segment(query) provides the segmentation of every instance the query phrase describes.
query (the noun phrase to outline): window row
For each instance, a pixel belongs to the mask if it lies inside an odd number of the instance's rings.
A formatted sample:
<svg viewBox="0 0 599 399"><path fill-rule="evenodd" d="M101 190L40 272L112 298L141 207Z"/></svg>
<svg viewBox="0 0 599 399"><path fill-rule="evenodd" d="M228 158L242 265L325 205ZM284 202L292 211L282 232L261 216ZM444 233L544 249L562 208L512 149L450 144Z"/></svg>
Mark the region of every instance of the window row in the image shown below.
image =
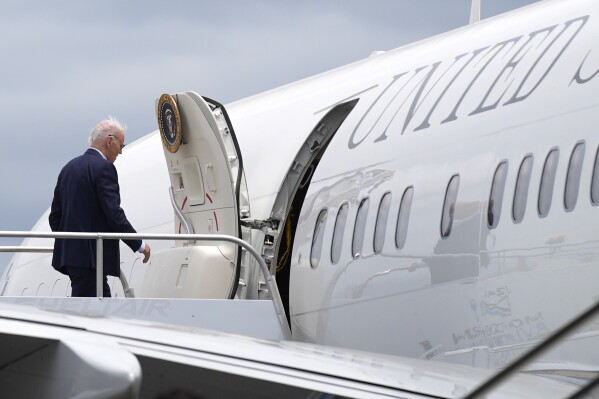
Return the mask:
<svg viewBox="0 0 599 399"><path fill-rule="evenodd" d="M575 208L577 202L585 152L585 141L580 141L574 147L570 155L566 176L563 203L565 211L570 212ZM551 148L546 157L541 175L537 203L538 216L542 218L547 216L551 207L559 157L559 148ZM526 154L521 162L517 174L512 205L512 221L519 224L524 218L533 166L533 154ZM508 171L508 162L505 160L500 162L496 169L492 180L487 212L487 224L490 229L496 228L500 218ZM456 174L451 177L446 189L441 216L440 234L443 239L451 234L460 180L460 175ZM411 207L415 189L411 186L405 190L401 199L395 229L395 245L397 249L402 249L406 241ZM386 192L379 201L374 233L373 247L376 254L381 252L386 238L387 224L391 206L391 192ZM355 217L352 237L351 254L354 258L360 256L363 248L367 217L371 199L367 197L361 200ZM348 216L348 202L340 206L335 220L330 251L330 262L335 265L340 259ZM327 220L328 210L324 208L318 215L313 235L310 262L313 268L317 267L322 257L325 224ZM591 181L590 198L592 205L599 205L599 148L595 156Z"/></svg>
<svg viewBox="0 0 599 399"><path fill-rule="evenodd" d="M409 217L415 189L411 186L404 191L399 207L395 230L395 247L400 250L405 244L409 222ZM334 225L330 249L330 260L333 265L340 261L344 239L344 234L349 212L348 203L343 203L338 210ZM391 192L387 192L382 197L379 203L375 227L373 244L374 252L378 254L382 251L386 236L388 219L391 207ZM371 199L367 197L361 200L355 217L351 248L351 255L355 258L360 256L363 248L367 217ZM315 269L319 264L323 254L324 236L324 230L327 219L328 209L323 209L318 215L313 235L310 260L311 266Z"/></svg>
<svg viewBox="0 0 599 399"><path fill-rule="evenodd" d="M585 152L585 142L581 141L576 144L571 152L566 173L563 202L565 211L570 212L575 208L578 198L583 163ZM537 210L539 217L543 218L547 216L552 204L555 181L559 158L559 148L551 148L546 157L541 174L537 204ZM526 208L533 163L533 154L527 154L521 162L518 171L512 205L512 218L514 223L519 223L523 220ZM507 161L502 161L498 166L493 177L487 214L487 223L490 229L497 227L500 217L508 169ZM594 162L590 188L590 198L592 205L599 205L599 148Z"/></svg>

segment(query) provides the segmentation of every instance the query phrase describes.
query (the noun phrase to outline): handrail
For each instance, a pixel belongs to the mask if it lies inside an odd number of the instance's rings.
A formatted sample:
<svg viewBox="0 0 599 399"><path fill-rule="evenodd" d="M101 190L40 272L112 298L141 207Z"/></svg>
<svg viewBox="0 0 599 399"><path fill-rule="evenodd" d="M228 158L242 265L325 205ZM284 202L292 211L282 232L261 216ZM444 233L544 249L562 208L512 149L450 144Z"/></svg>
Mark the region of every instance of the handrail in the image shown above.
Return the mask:
<svg viewBox="0 0 599 399"><path fill-rule="evenodd" d="M184 228L185 228L186 234L194 234L195 232L193 226L179 208L175 200L174 190L171 185L169 188L169 194L171 202L174 212Z"/></svg>
<svg viewBox="0 0 599 399"><path fill-rule="evenodd" d="M98 297L103 296L103 240L108 239L136 239L159 240L191 240L214 242L230 242L240 246L248 251L257 261L264 275L266 285L270 293L284 334L286 338L291 338L291 331L286 319L285 312L277 285L266 264L258 252L249 244L237 237L225 235L211 234L162 234L140 233L109 233L55 232L7 231L0 231L0 237L11 238L55 238L78 239L95 239L97 242L97 251L96 266L97 283L96 288Z"/></svg>
<svg viewBox="0 0 599 399"><path fill-rule="evenodd" d="M12 246L0 246L0 253L19 253L23 252L34 253L53 253L53 247L34 247Z"/></svg>
<svg viewBox="0 0 599 399"><path fill-rule="evenodd" d="M0 253L53 253L54 247L45 247L23 246L0 246ZM120 272L119 279L121 283L125 297L134 297L133 292L130 288L128 282L121 268Z"/></svg>

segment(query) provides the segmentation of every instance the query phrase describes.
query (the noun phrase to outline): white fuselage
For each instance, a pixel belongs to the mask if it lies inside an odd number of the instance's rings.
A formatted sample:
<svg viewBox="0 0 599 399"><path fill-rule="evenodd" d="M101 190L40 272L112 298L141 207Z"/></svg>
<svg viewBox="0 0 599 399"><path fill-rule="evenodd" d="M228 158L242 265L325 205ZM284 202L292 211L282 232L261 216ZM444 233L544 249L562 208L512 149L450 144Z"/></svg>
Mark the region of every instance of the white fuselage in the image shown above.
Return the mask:
<svg viewBox="0 0 599 399"><path fill-rule="evenodd" d="M539 339L594 302L598 296L599 234L594 217L599 211L591 202L590 192L599 141L597 133L599 81L599 54L598 4L591 2L549 2L531 12L513 15L503 24L480 24L387 55L371 71L372 82L362 86L378 86L360 96L360 101L335 136L313 177L297 229L292 264L291 313L295 338L383 352L500 367L522 351L519 345ZM547 154L555 147L560 152L548 215L540 218L538 208L541 177ZM566 180L572 150L581 141L585 148L575 208L566 211L564 203ZM500 218L495 228L489 227L487 214L493 176L502 160L508 165ZM516 182L521 162L528 153L533 159L530 184L525 193L524 218L515 223L513 213ZM453 175L460 175L452 230L447 238L441 236L442 214L448 184ZM405 245L398 250L395 240L400 203L405 190L412 185L414 192ZM340 260L331 264L331 244L338 211L344 202L349 205ZM358 206L367 197L369 201L362 251L356 256L351 252ZM310 267L310 250L320 210L326 210L321 258L317 268ZM383 220L384 243L379 254L373 249L379 204L385 193L392 195L387 219Z"/></svg>
<svg viewBox="0 0 599 399"><path fill-rule="evenodd" d="M502 367L525 348L595 301L599 293L599 230L593 225L599 208L592 204L590 193L599 142L597 127L599 120L599 4L591 0L546 2L407 46L229 105L227 109L241 146L253 219L267 219L292 160L310 132L332 106L355 98L360 100L331 140L312 178L295 231L289 281L289 305L293 339L371 351L450 361L494 368ZM141 232L170 233L177 229L168 195L168 180L159 135L155 132L129 146L117 162L122 193L122 205L133 225ZM68 282L49 267L50 255L16 255L3 295L67 295ZM540 184L548 152L556 147L559 155L548 215L539 216ZM578 142L584 142L584 156L578 185L575 176L569 178L570 191L578 192L574 207L566 209L564 197L571 153ZM498 165L505 160L507 171L500 209L490 228L488 213L492 183ZM523 195L523 218L514 215L514 199L521 162L529 154L533 157L529 183ZM405 240L398 249L395 238L400 204L407 187L414 187ZM134 288L144 279L139 255L122 250L123 269ZM347 214L338 260L330 259L338 210L346 203ZM452 220L441 222L448 184L455 175L460 176L456 199L446 212ZM597 355L583 349L597 338L593 332L567 355L580 351L580 362L597 362ZM353 239L357 213L365 198L369 203L359 244ZM390 199L386 217L377 218L381 198ZM141 171L154 177L155 183L149 186L136 180ZM313 251L315 231L321 244L316 263ZM45 213L35 230L49 230ZM46 240L27 240L29 245L50 245ZM155 250L171 247L173 242L155 243ZM318 215L327 215L316 230ZM450 233L442 238L449 222Z"/></svg>

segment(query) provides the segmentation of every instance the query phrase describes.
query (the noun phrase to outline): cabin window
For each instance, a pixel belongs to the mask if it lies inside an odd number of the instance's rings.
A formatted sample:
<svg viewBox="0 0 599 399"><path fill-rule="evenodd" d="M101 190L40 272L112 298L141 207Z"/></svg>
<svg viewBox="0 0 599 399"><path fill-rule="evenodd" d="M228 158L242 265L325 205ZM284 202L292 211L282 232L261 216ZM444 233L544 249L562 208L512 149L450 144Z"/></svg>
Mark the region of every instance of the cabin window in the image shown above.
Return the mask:
<svg viewBox="0 0 599 399"><path fill-rule="evenodd" d="M540 185L538 203L538 213L540 217L545 217L549 212L552 202L552 198L554 189L554 185L557 168L559 157L559 150L555 148L548 153L543 169Z"/></svg>
<svg viewBox="0 0 599 399"><path fill-rule="evenodd" d="M507 174L508 169L508 165L506 161L502 161L498 166L495 172L492 183L489 199L487 216L488 226L491 230L497 226L500 218Z"/></svg>
<svg viewBox="0 0 599 399"><path fill-rule="evenodd" d="M376 221L374 237L374 242L373 244L375 253L380 253L382 250L384 245L386 234L387 223L391 201L391 194L392 193L388 192L383 195L380 202Z"/></svg>
<svg viewBox="0 0 599 399"><path fill-rule="evenodd" d="M513 221L516 223L520 223L524 218L527 202L528 192L532 170L533 162L533 158L531 154L524 157L524 158L520 166L517 178L513 201L512 214Z"/></svg>
<svg viewBox="0 0 599 399"><path fill-rule="evenodd" d="M596 154L595 160L592 177L591 190L591 202L594 206L599 205L599 148Z"/></svg>
<svg viewBox="0 0 599 399"><path fill-rule="evenodd" d="M406 241L409 222L410 213L412 202L414 190L412 185L405 190L401 200L397 222L395 238L395 244L398 249L402 249L404 246Z"/></svg>
<svg viewBox="0 0 599 399"><path fill-rule="evenodd" d="M336 219L333 233L331 251L331 260L332 264L336 264L339 261L342 249L344 235L345 229L348 213L348 204L344 202L339 209Z"/></svg>
<svg viewBox="0 0 599 399"><path fill-rule="evenodd" d="M323 241L324 237L324 229L327 217L327 209L322 209L318 216L315 227L312 241L310 261L311 267L314 268L318 267L321 258Z"/></svg>
<svg viewBox="0 0 599 399"><path fill-rule="evenodd" d="M453 222L456 202L459 185L459 175L454 175L451 179L447 187L442 213L441 224L441 235L443 238L448 237L451 231Z"/></svg>
<svg viewBox="0 0 599 399"><path fill-rule="evenodd" d="M578 142L574 148L571 155L567 173L564 198L564 206L566 211L573 211L577 201L582 167L585 150L585 142Z"/></svg>
<svg viewBox="0 0 599 399"><path fill-rule="evenodd" d="M366 225L367 216L369 205L369 198L364 198L361 202L358 208L354 228L352 244L352 256L356 257L360 256L362 251L365 231Z"/></svg>

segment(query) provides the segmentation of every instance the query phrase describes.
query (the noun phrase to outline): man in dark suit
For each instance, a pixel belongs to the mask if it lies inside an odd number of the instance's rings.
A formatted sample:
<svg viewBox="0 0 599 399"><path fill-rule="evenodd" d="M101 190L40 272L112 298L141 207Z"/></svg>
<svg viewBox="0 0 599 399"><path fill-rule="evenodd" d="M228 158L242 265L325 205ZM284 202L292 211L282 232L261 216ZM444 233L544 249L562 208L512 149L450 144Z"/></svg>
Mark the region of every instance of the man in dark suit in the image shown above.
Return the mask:
<svg viewBox="0 0 599 399"><path fill-rule="evenodd" d="M73 159L63 167L58 177L49 217L50 226L53 231L72 232L109 232L136 233L120 205L120 196L117 171L113 164L125 145L125 127L112 117L99 123L93 130L89 139L91 147L82 155ZM55 239L52 265L58 271L70 277L73 297L96 297L96 240L62 239ZM104 297L110 297L111 293L107 281L107 275L118 277L120 272L119 240L104 240L103 247L104 270L103 293ZM150 256L150 247L142 240L122 240L134 251L143 253L145 264Z"/></svg>

